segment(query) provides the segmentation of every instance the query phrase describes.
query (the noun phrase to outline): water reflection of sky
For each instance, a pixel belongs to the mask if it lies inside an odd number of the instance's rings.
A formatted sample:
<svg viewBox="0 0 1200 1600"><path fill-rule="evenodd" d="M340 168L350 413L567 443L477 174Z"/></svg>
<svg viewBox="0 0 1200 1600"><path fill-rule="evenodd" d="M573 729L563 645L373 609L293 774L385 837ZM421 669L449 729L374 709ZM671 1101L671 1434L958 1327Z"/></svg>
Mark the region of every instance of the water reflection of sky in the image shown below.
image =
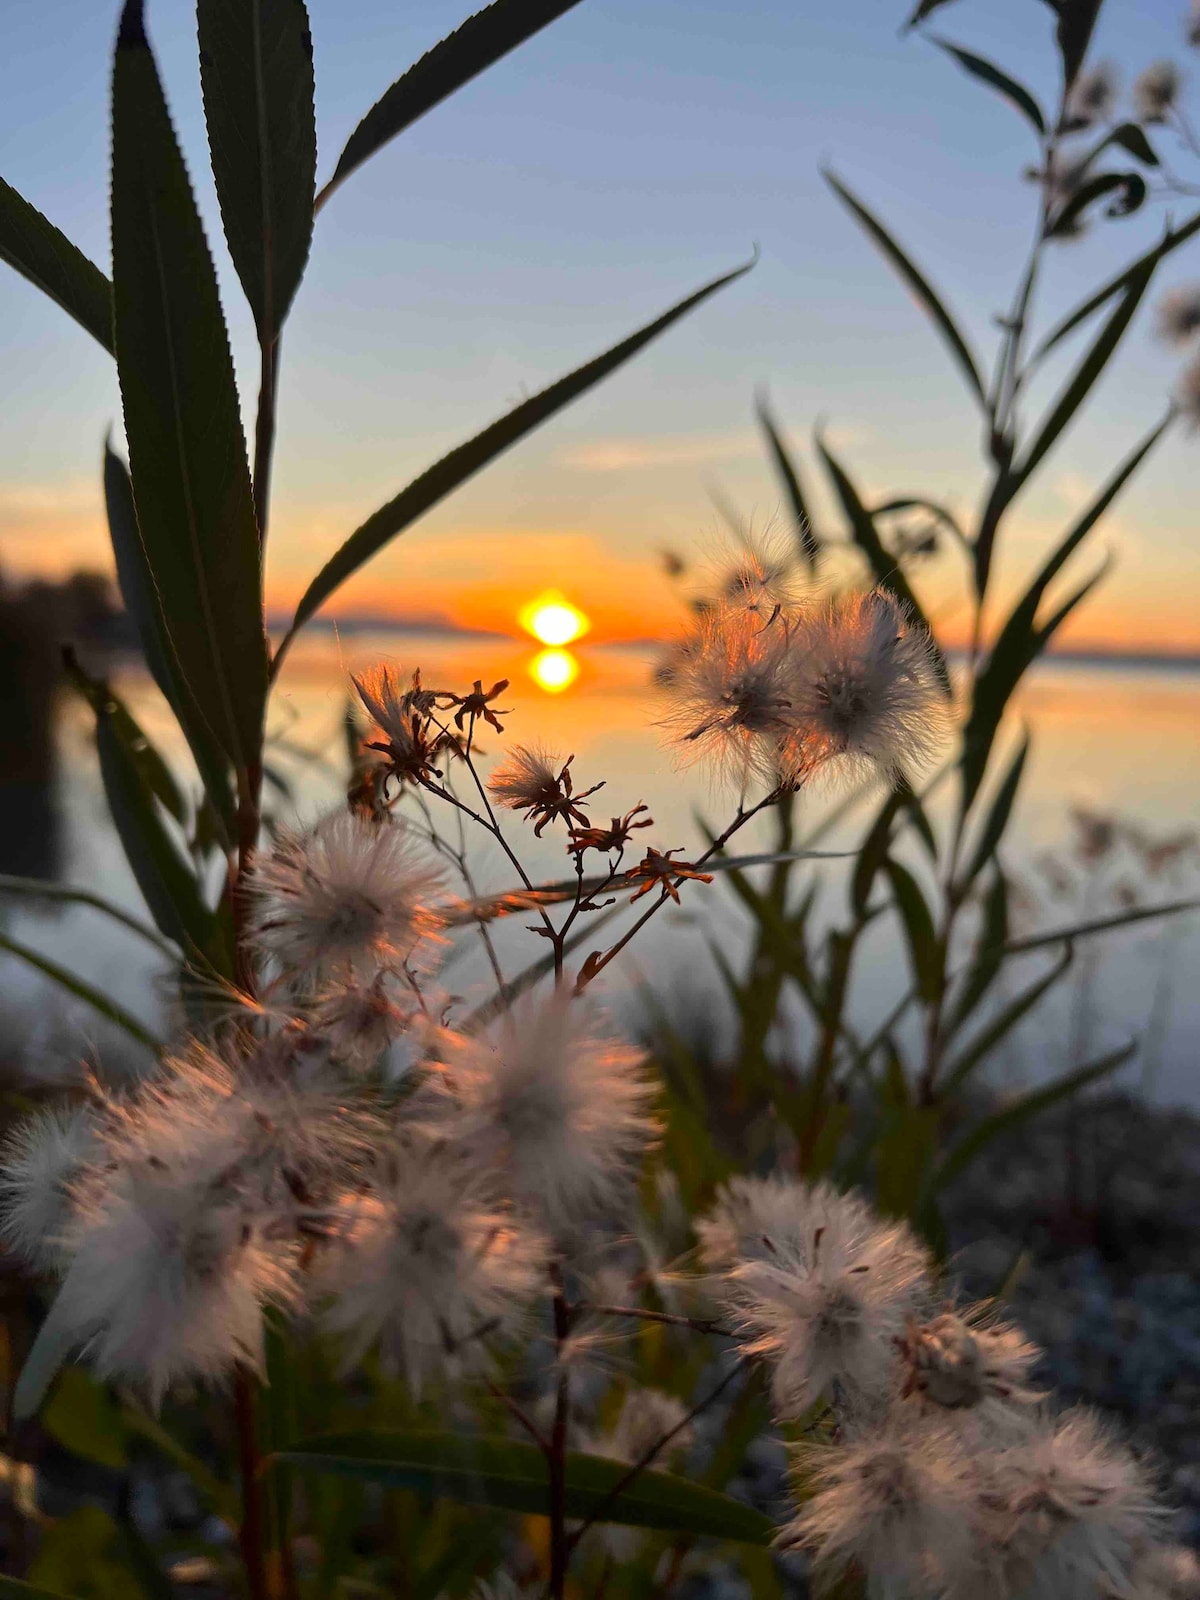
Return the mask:
<svg viewBox="0 0 1200 1600"><path fill-rule="evenodd" d="M605 781L592 806L601 821L644 800L656 824L638 839L692 850L700 836L700 817L718 827L731 816L736 796L714 792L701 772L679 772L658 739L656 694L647 687L652 650L575 647L567 654L577 676L557 693L538 687L538 645L494 638L316 633L292 652L273 704L274 765L294 786L293 801L275 800L280 816L310 819L337 802L346 758L342 728L349 672L382 659L406 674L420 665L425 684L467 690L475 679L511 681L499 704L512 708L503 739L487 729L488 763L513 740L537 741L565 757L573 754L579 787ZM1024 928L1061 925L1081 914L1078 900L1054 891L1054 862L1065 859L1071 837L1069 810L1075 804L1117 814L1160 836L1194 824L1200 783L1200 674L1146 668L1047 663L1031 675L1015 711L1033 730L1034 746L1007 856L1025 888L1018 909ZM1081 962L1092 999L1088 1044L1096 1051L1142 1030L1165 981L1172 991L1170 1014L1155 1051L1154 1086L1164 1097L1197 1099L1193 1042L1200 1030L1200 993L1183 979L1200 957L1200 918L1165 929L1151 923L1107 943L1098 969ZM745 927L731 897L715 885L685 898L684 910L660 917L654 936L635 946L610 994L615 1004L640 979L702 995L719 988L708 947L712 939L735 954ZM137 898L107 819L82 712L69 708L62 729L67 879L136 906ZM30 943L83 973L143 1016L150 1013L143 950L89 912L51 916L19 913L7 925ZM1059 1067L1070 1028L1071 990L1025 1029L996 1068L1000 1076L1034 1077ZM864 945L858 985L862 1023L883 1015L906 982L897 940L882 922ZM148 732L178 759L168 716L145 677L127 666L117 678ZM562 837L550 829L541 842L515 824L515 833L533 875L560 877L568 865ZM819 871L823 914L837 917L845 905L845 867L833 862L798 868L798 877ZM544 952L516 919L505 931L503 954L514 972ZM861 830L865 807L853 813L821 843L826 849L850 848ZM468 992L482 975L472 950L450 969L455 992ZM481 887L506 887L512 870L484 855L478 861ZM1089 891L1096 905L1129 889L1117 860L1102 887ZM1198 891L1195 872L1189 882L1134 885L1148 900L1171 898L1178 887ZM830 797L815 796L806 807L814 823L829 807ZM746 849L770 846L769 827L747 839ZM9 967L21 994L45 993ZM89 1015L79 1017L84 1038L99 1031Z"/></svg>

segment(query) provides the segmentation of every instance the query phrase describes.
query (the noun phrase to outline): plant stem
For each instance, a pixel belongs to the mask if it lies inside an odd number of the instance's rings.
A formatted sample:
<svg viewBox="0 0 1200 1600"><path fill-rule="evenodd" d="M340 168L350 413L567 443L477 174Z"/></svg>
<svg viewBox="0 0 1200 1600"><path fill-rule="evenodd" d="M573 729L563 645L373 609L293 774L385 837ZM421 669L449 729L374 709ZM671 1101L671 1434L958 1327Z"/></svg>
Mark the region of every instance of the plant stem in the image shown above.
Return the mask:
<svg viewBox="0 0 1200 1600"><path fill-rule="evenodd" d="M275 433L279 350L279 335L272 339L264 336L261 341L260 387L255 432L255 451L252 483L256 518L259 532L260 554L265 547L268 524L271 465Z"/></svg>
<svg viewBox="0 0 1200 1600"><path fill-rule="evenodd" d="M550 1567L549 1594L552 1600L563 1600L567 1568L571 1547L566 1534L565 1493L567 1428L569 1407L569 1381L563 1358L563 1350L570 1326L571 1314L565 1296L560 1269L555 1265L550 1272L554 1289L553 1312L556 1355L558 1369L554 1417L548 1457L550 1541Z"/></svg>
<svg viewBox="0 0 1200 1600"><path fill-rule="evenodd" d="M261 1462L257 1433L256 1400L256 1378L246 1367L239 1365L235 1377L235 1401L241 1478L242 1512L239 1534L240 1547L251 1600L271 1600L267 1575L264 1544L264 1512L260 1474Z"/></svg>

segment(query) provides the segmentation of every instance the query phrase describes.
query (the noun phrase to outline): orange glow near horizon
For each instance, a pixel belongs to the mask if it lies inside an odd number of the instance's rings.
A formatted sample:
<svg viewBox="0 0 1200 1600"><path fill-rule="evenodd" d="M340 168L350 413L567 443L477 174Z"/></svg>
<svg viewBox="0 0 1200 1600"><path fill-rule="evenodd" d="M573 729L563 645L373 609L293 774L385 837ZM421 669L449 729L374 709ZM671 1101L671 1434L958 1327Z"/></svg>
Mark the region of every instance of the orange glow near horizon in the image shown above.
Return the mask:
<svg viewBox="0 0 1200 1600"><path fill-rule="evenodd" d="M569 650L558 648L547 648L539 653L529 664L529 674L544 691L550 694L559 694L570 688L579 674L579 663Z"/></svg>
<svg viewBox="0 0 1200 1600"><path fill-rule="evenodd" d="M590 619L558 591L546 591L519 609L518 620L523 628L551 650L558 650L579 638L591 628Z"/></svg>

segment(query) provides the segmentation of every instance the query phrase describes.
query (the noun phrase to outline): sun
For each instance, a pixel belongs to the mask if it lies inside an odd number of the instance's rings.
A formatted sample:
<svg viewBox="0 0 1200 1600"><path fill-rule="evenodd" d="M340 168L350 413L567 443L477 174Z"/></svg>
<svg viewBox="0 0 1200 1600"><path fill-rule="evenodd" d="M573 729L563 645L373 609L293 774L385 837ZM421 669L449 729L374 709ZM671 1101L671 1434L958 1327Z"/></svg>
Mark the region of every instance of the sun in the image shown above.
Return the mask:
<svg viewBox="0 0 1200 1600"><path fill-rule="evenodd" d="M558 591L546 591L519 609L518 620L523 628L546 646L560 648L581 637L590 627L590 619Z"/></svg>
<svg viewBox="0 0 1200 1600"><path fill-rule="evenodd" d="M558 694L571 687L579 673L579 663L569 651L559 648L547 648L539 653L529 665L529 672L539 686L549 694Z"/></svg>

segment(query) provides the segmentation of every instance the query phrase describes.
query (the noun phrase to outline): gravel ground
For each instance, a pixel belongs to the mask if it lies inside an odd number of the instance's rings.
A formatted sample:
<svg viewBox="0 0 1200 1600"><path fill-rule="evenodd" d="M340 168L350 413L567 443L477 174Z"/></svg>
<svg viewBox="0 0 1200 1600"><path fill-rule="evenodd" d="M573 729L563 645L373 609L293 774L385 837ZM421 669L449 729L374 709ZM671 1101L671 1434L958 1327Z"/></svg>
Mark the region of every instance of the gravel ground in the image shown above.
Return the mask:
<svg viewBox="0 0 1200 1600"><path fill-rule="evenodd" d="M1066 1401L1083 1400L1115 1416L1133 1444L1158 1463L1170 1499L1179 1509L1179 1537L1200 1546L1200 1120L1185 1112L1150 1108L1126 1097L1111 1097L1069 1106L996 1143L948 1196L945 1210L955 1266L968 1293L993 1293L1025 1251L1022 1273L1008 1298L1015 1316L1047 1352L1042 1376Z"/></svg>

